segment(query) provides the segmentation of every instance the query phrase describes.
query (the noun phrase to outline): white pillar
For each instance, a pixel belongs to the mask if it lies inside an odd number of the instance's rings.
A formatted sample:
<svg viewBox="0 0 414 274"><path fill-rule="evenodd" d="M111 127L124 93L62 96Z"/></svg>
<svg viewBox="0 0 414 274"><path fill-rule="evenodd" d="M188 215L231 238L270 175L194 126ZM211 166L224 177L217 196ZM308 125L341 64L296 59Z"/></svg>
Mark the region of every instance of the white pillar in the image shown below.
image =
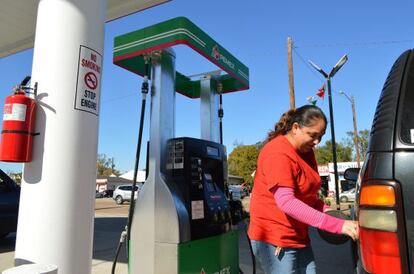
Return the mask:
<svg viewBox="0 0 414 274"><path fill-rule="evenodd" d="M96 164L100 85L102 69L103 42L106 0L41 0L39 4L37 20L32 73L32 85L38 81L38 95L39 105L36 122L36 132L41 133L34 138L33 162L24 165L16 245L15 260L16 266L28 262L57 265L59 274L91 273L96 172Z"/></svg>

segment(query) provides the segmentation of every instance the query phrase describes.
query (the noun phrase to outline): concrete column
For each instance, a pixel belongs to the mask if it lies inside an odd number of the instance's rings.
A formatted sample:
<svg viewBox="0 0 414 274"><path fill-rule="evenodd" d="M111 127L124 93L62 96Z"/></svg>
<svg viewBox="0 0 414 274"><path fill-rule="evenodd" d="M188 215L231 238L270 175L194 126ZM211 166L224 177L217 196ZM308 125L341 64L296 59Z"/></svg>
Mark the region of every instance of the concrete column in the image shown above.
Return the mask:
<svg viewBox="0 0 414 274"><path fill-rule="evenodd" d="M57 266L59 274L91 273L96 170L97 140L99 116L103 47L104 25L106 10L106 0L41 0L38 9L32 73L32 84L38 82L38 94L37 98L39 105L36 122L36 132L40 133L34 139L33 162L24 165L16 245L15 264L20 265L29 262L44 264L52 264Z"/></svg>

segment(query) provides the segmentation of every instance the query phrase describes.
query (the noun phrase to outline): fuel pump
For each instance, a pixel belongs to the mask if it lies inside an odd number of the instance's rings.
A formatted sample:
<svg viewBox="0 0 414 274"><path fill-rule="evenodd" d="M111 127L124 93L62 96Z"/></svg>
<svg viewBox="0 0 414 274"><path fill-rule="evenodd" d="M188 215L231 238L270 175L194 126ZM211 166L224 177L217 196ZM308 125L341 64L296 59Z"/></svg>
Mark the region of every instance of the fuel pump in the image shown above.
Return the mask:
<svg viewBox="0 0 414 274"><path fill-rule="evenodd" d="M220 86L221 93L248 89L248 68L185 17L179 17L149 27L116 37L114 49L114 63L139 75L146 75L144 55L151 55L150 72L151 83L150 140L148 159L147 178L134 207L130 236L128 254L129 273L161 274L166 273L238 273L238 234L236 230L232 230L230 206L227 198L227 160L225 147L219 142L223 139L219 135L219 104L217 87ZM170 47L177 44L184 44L195 50L229 74L193 80L175 70L175 52ZM201 98L201 138L175 137L175 97L176 91L190 98Z"/></svg>
<svg viewBox="0 0 414 274"><path fill-rule="evenodd" d="M32 147L34 132L36 108L37 105L35 100L25 94L32 88L26 86L31 77L27 76L21 83L21 84L15 87L12 95L6 97L3 116L3 125L1 134L0 155L0 161L11 162L30 162L32 157ZM34 92L36 97L36 83L35 85Z"/></svg>
<svg viewBox="0 0 414 274"><path fill-rule="evenodd" d="M169 146L172 152L171 165L171 174L170 183L177 185L179 191L177 191L183 201L189 214L190 220L191 240L199 239L217 235L230 231L231 219L230 207L225 192L225 176L227 175L225 171L226 155L224 146L214 142L198 139L185 137L172 139L171 138Z"/></svg>

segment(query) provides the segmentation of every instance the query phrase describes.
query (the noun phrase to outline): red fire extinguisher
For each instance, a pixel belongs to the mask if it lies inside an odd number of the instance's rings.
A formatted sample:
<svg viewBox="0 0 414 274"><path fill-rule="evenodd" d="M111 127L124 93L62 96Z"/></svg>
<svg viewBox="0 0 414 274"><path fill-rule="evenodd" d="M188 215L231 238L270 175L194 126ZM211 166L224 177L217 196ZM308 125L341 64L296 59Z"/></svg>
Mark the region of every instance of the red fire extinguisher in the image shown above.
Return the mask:
<svg viewBox="0 0 414 274"><path fill-rule="evenodd" d="M25 86L30 79L28 75L18 87L16 87L12 95L8 96L5 101L3 117L3 125L1 134L0 153L0 161L11 162L30 162L32 157L32 146L34 133L36 106L36 101L28 96L26 96L26 90L31 88Z"/></svg>

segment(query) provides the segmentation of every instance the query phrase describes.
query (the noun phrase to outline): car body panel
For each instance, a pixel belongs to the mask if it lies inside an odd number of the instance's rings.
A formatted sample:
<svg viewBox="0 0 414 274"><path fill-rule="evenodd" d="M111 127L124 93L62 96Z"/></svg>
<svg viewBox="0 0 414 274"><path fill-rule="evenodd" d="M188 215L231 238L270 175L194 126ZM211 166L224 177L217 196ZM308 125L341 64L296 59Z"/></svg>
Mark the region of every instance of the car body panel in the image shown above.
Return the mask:
<svg viewBox="0 0 414 274"><path fill-rule="evenodd" d="M412 51L407 62L405 74L400 93L398 114L397 119L395 133L396 131L395 146L395 179L400 182L402 187L404 211L407 237L409 266L413 269L414 259L414 253L413 249L414 243L414 131L414 54Z"/></svg>
<svg viewBox="0 0 414 274"><path fill-rule="evenodd" d="M412 152L399 152L395 153L395 161L397 164L395 166L396 181L405 183L401 183L403 202L405 220L407 237L408 243L408 253L409 265L412 266L414 261L413 255L414 237L414 167L414 151Z"/></svg>
<svg viewBox="0 0 414 274"><path fill-rule="evenodd" d="M399 92L403 81L405 68L411 51L406 51L396 60L384 84L376 109L372 125L368 147L368 151L392 151L394 147L394 138L395 124L398 107Z"/></svg>
<svg viewBox="0 0 414 274"><path fill-rule="evenodd" d="M12 179L6 174L0 170L0 236L17 230L17 225L19 204L20 194L20 189Z"/></svg>
<svg viewBox="0 0 414 274"><path fill-rule="evenodd" d="M113 192L115 191L111 189L107 189L107 190L102 191L104 197L112 198L113 196Z"/></svg>
<svg viewBox="0 0 414 274"><path fill-rule="evenodd" d="M393 186L396 192L396 202L395 209L398 216L398 239L400 247L402 273L410 273L413 264L414 228L414 108L414 54L411 49L401 54L392 67L386 80L378 102L372 125L366 158L360 173L360 177L357 184L357 193L360 188L373 183L388 184ZM359 206L356 202L357 213Z"/></svg>
<svg viewBox="0 0 414 274"><path fill-rule="evenodd" d="M361 171L362 180L373 180L390 179L394 178L393 169L393 155L392 151L388 152L368 152L365 158L364 164Z"/></svg>

